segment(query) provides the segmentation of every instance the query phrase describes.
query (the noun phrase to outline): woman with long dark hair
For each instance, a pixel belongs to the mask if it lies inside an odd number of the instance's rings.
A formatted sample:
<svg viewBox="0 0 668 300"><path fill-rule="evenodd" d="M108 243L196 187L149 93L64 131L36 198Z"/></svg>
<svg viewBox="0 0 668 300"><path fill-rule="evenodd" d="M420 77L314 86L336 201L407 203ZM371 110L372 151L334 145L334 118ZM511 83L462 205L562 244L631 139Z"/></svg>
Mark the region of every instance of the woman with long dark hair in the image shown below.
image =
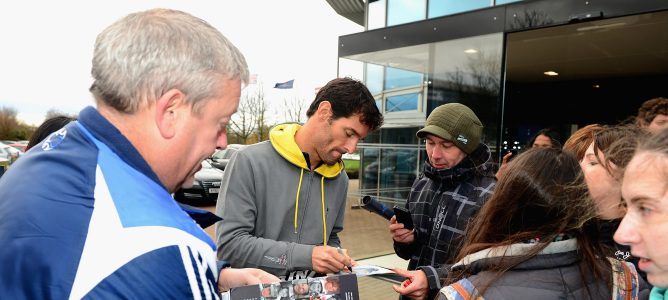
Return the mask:
<svg viewBox="0 0 668 300"><path fill-rule="evenodd" d="M449 285L440 290L439 299L463 299L482 297L486 299L612 299L638 299L638 276L632 264L605 257L609 253L599 241L597 234L596 208L589 196L579 163L573 155L554 148L529 149L512 161L498 183L496 190L468 229L469 233L448 278Z"/></svg>

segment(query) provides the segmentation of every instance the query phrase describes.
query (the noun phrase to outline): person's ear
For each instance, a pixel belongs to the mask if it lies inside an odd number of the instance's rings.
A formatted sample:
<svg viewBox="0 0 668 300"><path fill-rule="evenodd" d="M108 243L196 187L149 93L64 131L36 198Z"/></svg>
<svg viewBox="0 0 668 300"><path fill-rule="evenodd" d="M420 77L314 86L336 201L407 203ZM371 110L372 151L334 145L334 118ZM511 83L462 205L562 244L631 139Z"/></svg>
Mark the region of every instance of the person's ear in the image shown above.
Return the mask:
<svg viewBox="0 0 668 300"><path fill-rule="evenodd" d="M187 103L185 103L185 95L179 89L171 89L158 98L155 103L156 107L155 114L155 122L162 137L166 139L169 139L175 136L181 121L187 119L186 113L187 115L190 111L184 108L188 107Z"/></svg>
<svg viewBox="0 0 668 300"><path fill-rule="evenodd" d="M323 101L319 103L316 113L320 120L327 121L331 118L333 114L331 106L331 103L328 101Z"/></svg>

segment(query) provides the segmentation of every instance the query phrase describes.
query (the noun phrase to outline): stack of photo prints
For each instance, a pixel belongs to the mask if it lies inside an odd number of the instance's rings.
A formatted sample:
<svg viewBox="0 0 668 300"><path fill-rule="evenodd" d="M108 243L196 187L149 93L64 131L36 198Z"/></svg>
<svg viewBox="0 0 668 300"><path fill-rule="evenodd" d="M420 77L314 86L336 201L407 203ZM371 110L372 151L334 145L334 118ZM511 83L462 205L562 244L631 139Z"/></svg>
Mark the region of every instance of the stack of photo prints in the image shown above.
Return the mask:
<svg viewBox="0 0 668 300"><path fill-rule="evenodd" d="M222 294L222 299L237 300L262 300L266 299L277 300L307 299L314 300L336 299L343 300L359 300L359 293L357 281L357 276L354 274L340 274L324 277L320 277L280 282L281 283L251 285L234 288L229 291Z"/></svg>

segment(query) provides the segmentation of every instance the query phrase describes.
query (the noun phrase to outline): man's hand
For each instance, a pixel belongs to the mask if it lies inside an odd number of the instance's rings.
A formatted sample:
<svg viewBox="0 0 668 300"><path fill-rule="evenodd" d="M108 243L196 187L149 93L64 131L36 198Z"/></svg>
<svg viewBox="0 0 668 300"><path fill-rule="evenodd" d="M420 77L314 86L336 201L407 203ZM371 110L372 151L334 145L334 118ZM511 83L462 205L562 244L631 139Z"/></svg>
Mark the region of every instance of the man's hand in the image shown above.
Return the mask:
<svg viewBox="0 0 668 300"><path fill-rule="evenodd" d="M404 228L404 224L398 223L394 215L390 220L389 230L392 235L393 240L399 243L409 244L413 243L415 238L414 235L414 230L409 230Z"/></svg>
<svg viewBox="0 0 668 300"><path fill-rule="evenodd" d="M401 269L392 269L395 273L403 277L407 278L402 284L401 286L397 285L392 286L395 291L400 294L408 297L414 299L420 300L424 299L428 294L428 283L426 275L423 271L418 270L414 271L409 271Z"/></svg>
<svg viewBox="0 0 668 300"><path fill-rule="evenodd" d="M328 246L314 246L312 253L312 266L314 271L324 274L330 273L334 273L347 270L347 267L353 265L353 261L348 255L346 250Z"/></svg>
<svg viewBox="0 0 668 300"><path fill-rule="evenodd" d="M274 283L281 282L279 278L269 273L259 269L249 268L238 269L232 268L223 268L219 274L218 287L219 291L223 292L235 287L264 283Z"/></svg>

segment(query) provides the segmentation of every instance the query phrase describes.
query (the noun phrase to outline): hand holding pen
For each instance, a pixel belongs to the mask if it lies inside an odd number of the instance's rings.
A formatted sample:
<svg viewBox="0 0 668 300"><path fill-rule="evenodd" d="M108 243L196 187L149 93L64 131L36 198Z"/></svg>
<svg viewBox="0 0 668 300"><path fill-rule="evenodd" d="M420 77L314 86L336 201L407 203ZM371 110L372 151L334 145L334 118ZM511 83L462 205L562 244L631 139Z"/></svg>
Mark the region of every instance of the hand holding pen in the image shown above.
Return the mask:
<svg viewBox="0 0 668 300"><path fill-rule="evenodd" d="M314 246L312 253L312 266L314 271L325 274L330 273L335 273L343 271L351 271L353 266L356 264L352 258L347 254L347 250L336 247L326 246Z"/></svg>

